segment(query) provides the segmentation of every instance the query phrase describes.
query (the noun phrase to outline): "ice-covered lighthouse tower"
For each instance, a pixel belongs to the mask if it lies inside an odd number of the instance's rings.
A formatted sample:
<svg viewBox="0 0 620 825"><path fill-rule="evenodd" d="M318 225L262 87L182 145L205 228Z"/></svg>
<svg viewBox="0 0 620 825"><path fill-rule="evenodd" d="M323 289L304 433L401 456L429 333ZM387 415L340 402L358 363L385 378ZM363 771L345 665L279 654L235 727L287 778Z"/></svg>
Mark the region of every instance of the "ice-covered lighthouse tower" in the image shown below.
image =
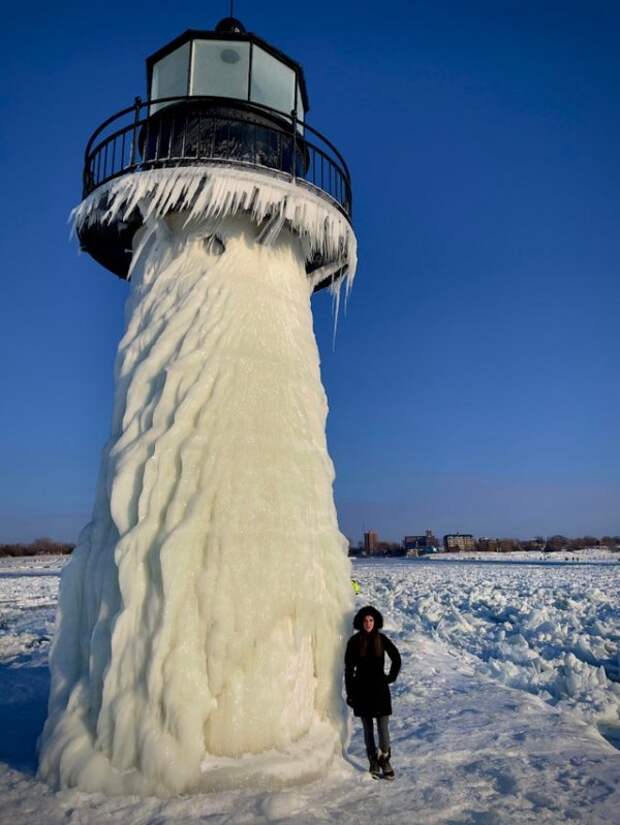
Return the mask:
<svg viewBox="0 0 620 825"><path fill-rule="evenodd" d="M73 216L82 248L129 284L125 333L118 348L112 434L104 449L93 515L62 578L57 633L51 656L52 681L48 717L40 742L40 775L56 786L111 793L170 794L243 786L274 788L319 777L341 754L346 729L341 696L341 655L352 599L345 541L338 528L332 492L333 470L325 442L326 405L310 308L312 291L351 282L355 267L355 240L351 226L351 190L348 169L337 149L305 122L308 100L302 67L229 17L211 31L186 31L147 60L148 96L101 124L85 149L84 197Z"/></svg>

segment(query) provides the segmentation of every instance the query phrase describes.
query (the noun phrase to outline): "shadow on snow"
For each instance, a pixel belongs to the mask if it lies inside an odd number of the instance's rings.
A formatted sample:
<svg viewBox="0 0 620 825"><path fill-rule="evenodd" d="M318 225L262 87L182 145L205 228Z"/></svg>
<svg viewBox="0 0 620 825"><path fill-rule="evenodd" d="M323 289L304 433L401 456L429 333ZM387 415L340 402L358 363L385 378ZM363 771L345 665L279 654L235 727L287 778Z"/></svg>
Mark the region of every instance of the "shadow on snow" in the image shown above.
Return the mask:
<svg viewBox="0 0 620 825"><path fill-rule="evenodd" d="M36 744L43 727L47 712L47 703L50 681L49 669L47 665L27 666L27 661L17 658L9 664L0 664L0 760L15 769L28 773L35 774L37 766Z"/></svg>

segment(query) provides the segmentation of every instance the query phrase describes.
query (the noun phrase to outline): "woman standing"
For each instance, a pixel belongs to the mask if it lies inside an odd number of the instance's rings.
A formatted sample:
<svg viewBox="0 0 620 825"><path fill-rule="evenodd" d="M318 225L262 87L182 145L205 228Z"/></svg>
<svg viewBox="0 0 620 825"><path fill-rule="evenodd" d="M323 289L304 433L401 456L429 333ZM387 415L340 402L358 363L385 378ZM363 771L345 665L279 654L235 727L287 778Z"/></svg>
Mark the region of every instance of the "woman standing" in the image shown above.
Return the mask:
<svg viewBox="0 0 620 825"><path fill-rule="evenodd" d="M388 725L388 718L392 711L389 684L396 680L401 666L401 657L395 645L383 634L379 632L383 626L383 617L377 609L367 605L359 610L354 619L353 625L357 632L348 641L345 656L345 681L347 704L353 708L355 716L362 718L366 749L370 765L369 769L373 778L379 778L382 772L385 779L394 779L394 772L390 763L391 752ZM389 656L391 663L389 675L385 676L384 669L385 652ZM374 719L377 720L379 747L377 752L374 735Z"/></svg>

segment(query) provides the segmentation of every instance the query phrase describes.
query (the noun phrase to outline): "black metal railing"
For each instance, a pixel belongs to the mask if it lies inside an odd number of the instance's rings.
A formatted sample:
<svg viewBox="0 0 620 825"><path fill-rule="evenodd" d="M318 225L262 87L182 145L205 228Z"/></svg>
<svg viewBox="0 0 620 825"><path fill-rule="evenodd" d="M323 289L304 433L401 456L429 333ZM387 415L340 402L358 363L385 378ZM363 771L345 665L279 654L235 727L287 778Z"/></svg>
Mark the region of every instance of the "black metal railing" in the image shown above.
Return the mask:
<svg viewBox="0 0 620 825"><path fill-rule="evenodd" d="M93 133L86 147L83 184L84 198L103 184L123 174L151 169L217 163L268 170L272 173L327 195L347 218L351 220L352 200L350 176L346 163L336 148L316 130L294 117L258 104L242 102L234 99L192 96L164 98L154 101L143 101L137 97L134 104L110 117Z"/></svg>

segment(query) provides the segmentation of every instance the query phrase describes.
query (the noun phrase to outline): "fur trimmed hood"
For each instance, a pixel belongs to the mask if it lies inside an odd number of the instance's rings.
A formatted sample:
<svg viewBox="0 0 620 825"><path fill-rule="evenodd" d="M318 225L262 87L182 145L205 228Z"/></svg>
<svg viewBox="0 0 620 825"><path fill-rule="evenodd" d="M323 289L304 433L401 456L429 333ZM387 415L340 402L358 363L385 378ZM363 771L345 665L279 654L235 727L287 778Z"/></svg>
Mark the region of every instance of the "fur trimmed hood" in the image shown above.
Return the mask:
<svg viewBox="0 0 620 825"><path fill-rule="evenodd" d="M383 616L375 607L368 605L361 608L356 614L353 621L353 628L360 631L363 629L363 620L364 616L369 615L373 617L375 622L374 629L378 631L383 627Z"/></svg>

